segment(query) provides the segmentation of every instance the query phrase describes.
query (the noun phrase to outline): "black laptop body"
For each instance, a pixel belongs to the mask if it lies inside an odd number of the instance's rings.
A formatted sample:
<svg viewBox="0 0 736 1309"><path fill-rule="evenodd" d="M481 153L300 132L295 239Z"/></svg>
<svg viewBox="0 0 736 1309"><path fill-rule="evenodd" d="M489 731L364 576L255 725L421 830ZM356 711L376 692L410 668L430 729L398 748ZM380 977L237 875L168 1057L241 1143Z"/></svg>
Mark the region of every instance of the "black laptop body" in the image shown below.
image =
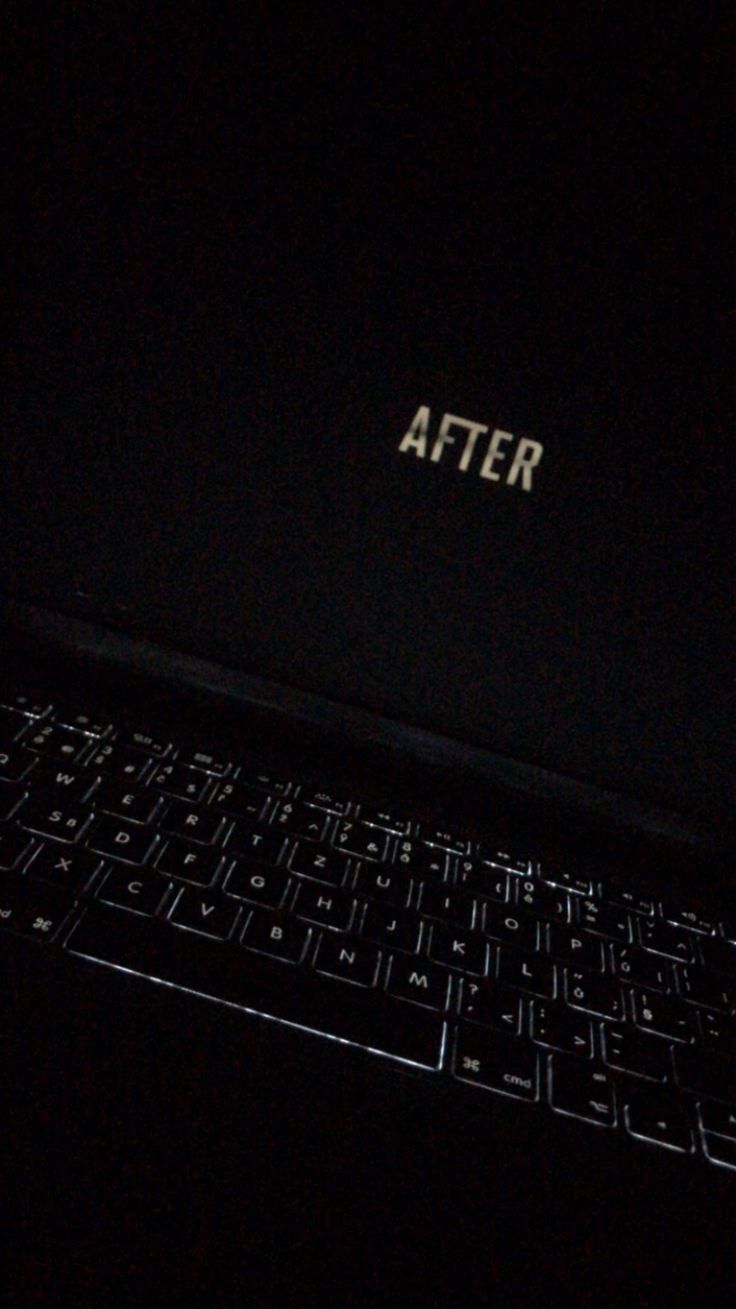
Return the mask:
<svg viewBox="0 0 736 1309"><path fill-rule="evenodd" d="M703 1303L730 1286L736 1167L736 903L733 884L732 584L726 33L712 14L628 25L603 10L528 24L500 6L466 21L441 4L408 30L390 15L277 18L256 7L126 16L65 9L42 30L19 20L12 35L18 154L10 203L13 331L7 358L2 466L0 725L6 1286L11 1304L134 1297L137 1303L456 1303Z"/></svg>

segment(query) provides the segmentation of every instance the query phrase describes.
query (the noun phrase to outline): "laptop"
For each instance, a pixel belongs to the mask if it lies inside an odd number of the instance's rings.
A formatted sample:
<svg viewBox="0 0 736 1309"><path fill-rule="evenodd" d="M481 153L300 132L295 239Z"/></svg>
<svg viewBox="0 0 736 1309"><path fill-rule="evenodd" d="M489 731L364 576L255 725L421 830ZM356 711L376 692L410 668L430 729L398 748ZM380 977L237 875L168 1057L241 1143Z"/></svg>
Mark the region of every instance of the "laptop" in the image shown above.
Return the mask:
<svg viewBox="0 0 736 1309"><path fill-rule="evenodd" d="M725 118L718 88L721 34L706 23L622 32L603 12L534 27L494 10L476 33L439 5L413 35L341 16L276 25L260 11L160 14L149 24L65 15L17 55L19 150L12 250L19 307L10 351L2 454L0 774L5 1091L8 1097L6 1266L13 1304L125 1289L177 1303L187 1291L219 1303L310 1301L321 1279L340 1303L389 1303L405 1286L421 1300L520 1303L621 1298L631 1282L641 1303L657 1303L669 1284L712 1291L729 1276L736 1191L736 899L734 889L730 432L726 420Z"/></svg>

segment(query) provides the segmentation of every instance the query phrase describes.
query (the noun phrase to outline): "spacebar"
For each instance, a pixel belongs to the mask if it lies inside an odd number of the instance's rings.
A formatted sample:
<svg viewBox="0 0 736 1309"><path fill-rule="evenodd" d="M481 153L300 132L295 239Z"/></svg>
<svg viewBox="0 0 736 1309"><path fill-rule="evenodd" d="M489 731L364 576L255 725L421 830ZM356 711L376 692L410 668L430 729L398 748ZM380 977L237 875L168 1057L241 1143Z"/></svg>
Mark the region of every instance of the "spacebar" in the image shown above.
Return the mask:
<svg viewBox="0 0 736 1309"><path fill-rule="evenodd" d="M90 906L67 942L68 951L113 966L312 1031L426 1068L438 1068L441 1061L443 1026L440 1016L374 990L320 977L304 967L273 960L236 945L218 942L157 920Z"/></svg>

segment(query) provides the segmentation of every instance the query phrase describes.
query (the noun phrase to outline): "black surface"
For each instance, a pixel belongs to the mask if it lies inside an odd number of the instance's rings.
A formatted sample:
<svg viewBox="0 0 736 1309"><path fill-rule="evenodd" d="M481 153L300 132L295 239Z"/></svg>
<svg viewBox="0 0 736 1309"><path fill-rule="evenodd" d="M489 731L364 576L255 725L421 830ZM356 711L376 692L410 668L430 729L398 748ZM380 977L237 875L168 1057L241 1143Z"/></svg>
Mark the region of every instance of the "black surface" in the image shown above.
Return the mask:
<svg viewBox="0 0 736 1309"><path fill-rule="evenodd" d="M17 996L11 969L4 993L12 999L16 1024L12 1053L20 1077L9 1085L12 1136L6 1174L13 1188L3 1227L12 1303L58 1303L64 1295L120 1291L176 1304L187 1290L222 1303L274 1303L279 1292L290 1302L388 1304L412 1290L424 1302L443 1301L457 1289L475 1303L622 1303L635 1292L638 1304L659 1305L666 1288L683 1298L726 1290L733 1275L734 1181L715 1169L697 1169L662 1150L631 1147L600 1129L549 1117L473 1088L434 1087L362 1057L221 1009L211 1013L159 987L119 976L43 974L44 1013L26 1004L28 973Z"/></svg>
<svg viewBox="0 0 736 1309"><path fill-rule="evenodd" d="M726 26L717 12L620 22L604 5L529 24L500 4L482 15L482 34L445 4L402 31L393 13L289 21L252 6L148 11L143 22L76 5L38 25L24 10L15 22L14 87L19 146L9 250L19 309L9 356L0 568L2 588L357 705L406 720L701 815L728 811L730 777L726 397ZM3 1261L10 1304L133 1298L139 1303L352 1303L449 1303L458 1287L474 1303L704 1303L733 1285L734 1178L478 1091L399 1073L368 1057L152 985L18 943L3 954ZM626 826L626 805L610 826L568 797L562 812L542 797L531 818L515 786L492 791L483 767L439 747L420 763L385 735L340 737L334 704L305 735L280 712L236 716L224 713L223 751L247 728L270 766L289 752L325 784L354 786L380 802L464 826L472 815L590 859L712 910L734 904L731 858ZM398 441L421 402L543 441L545 456L531 494L398 454ZM185 706L163 682L152 689L151 730L200 738L206 695ZM86 660L76 667L77 685L120 707Z"/></svg>
<svg viewBox="0 0 736 1309"><path fill-rule="evenodd" d="M500 5L467 22L441 4L412 29L350 13L279 22L247 7L226 6L214 23L191 8L135 20L76 7L40 28L21 23L15 112L20 128L10 247L20 307L10 351L3 444L6 506L0 560L3 586L255 672L692 812L732 804L730 510L727 176L729 29L717 11L629 23L601 7L528 23ZM446 410L544 443L532 492L458 472L450 450L438 465L397 450L418 405L431 405L433 431Z"/></svg>

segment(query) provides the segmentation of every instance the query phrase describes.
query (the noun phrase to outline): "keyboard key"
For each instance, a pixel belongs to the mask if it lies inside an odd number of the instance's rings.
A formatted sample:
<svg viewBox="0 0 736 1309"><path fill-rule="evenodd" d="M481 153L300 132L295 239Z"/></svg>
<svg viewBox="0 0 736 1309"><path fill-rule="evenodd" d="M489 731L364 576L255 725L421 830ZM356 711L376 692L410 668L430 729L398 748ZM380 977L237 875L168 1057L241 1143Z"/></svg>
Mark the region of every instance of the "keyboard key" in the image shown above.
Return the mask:
<svg viewBox="0 0 736 1309"><path fill-rule="evenodd" d="M178 927L224 941L230 936L241 908L217 895L203 894L191 887L183 887L169 915L170 921Z"/></svg>
<svg viewBox="0 0 736 1309"><path fill-rule="evenodd" d="M214 809L233 816L254 820L263 820L269 809L270 799L262 790L251 787L239 781L227 781L216 787L211 804Z"/></svg>
<svg viewBox="0 0 736 1309"><path fill-rule="evenodd" d="M549 1069L550 1102L553 1109L560 1113L580 1118L604 1127L613 1127L616 1122L616 1112L614 1090L607 1074L600 1066L563 1054L556 1054L550 1057Z"/></svg>
<svg viewBox="0 0 736 1309"><path fill-rule="evenodd" d="M340 886L344 884L350 863L349 857L331 848L317 846L311 843L297 841L294 846L289 863L291 870L300 876L329 885ZM366 873L366 880L370 885L372 890L375 890L374 880L381 874L390 882L389 870L368 865L360 871Z"/></svg>
<svg viewBox="0 0 736 1309"><path fill-rule="evenodd" d="M497 949L496 975L502 983L543 998L553 998L555 994L555 968L551 961L545 956L519 950L503 945Z"/></svg>
<svg viewBox="0 0 736 1309"><path fill-rule="evenodd" d="M246 861L236 860L224 883L225 894L263 905L275 910L282 906L289 881L287 873L284 869L251 864Z"/></svg>
<svg viewBox="0 0 736 1309"><path fill-rule="evenodd" d="M736 1141L736 1105L732 1105L705 1100L699 1104L699 1116L703 1131L716 1133Z"/></svg>
<svg viewBox="0 0 736 1309"><path fill-rule="evenodd" d="M140 752L152 758L161 759L167 756L172 748L170 743L143 730L124 728L118 732L115 745Z"/></svg>
<svg viewBox="0 0 736 1309"><path fill-rule="evenodd" d="M177 932L159 919L119 913L101 907L89 910L73 932L67 947L74 953L196 991L200 996L223 1000L254 1013L340 1039L417 1066L436 1069L440 1064L444 1029L440 1016L417 1005L401 1005L375 989L354 988L303 969L296 987L290 970L283 962L232 944L226 945L195 933Z"/></svg>
<svg viewBox="0 0 736 1309"><path fill-rule="evenodd" d="M390 957L387 990L390 995L417 1005L444 1011L448 1005L450 986L450 973L434 963L400 954Z"/></svg>
<svg viewBox="0 0 736 1309"><path fill-rule="evenodd" d="M548 952L555 960L575 965L589 971L602 972L604 965L604 948L602 939L561 923L551 922L546 927Z"/></svg>
<svg viewBox="0 0 736 1309"><path fill-rule="evenodd" d="M670 990L672 985L672 965L664 958L651 953L636 945L624 945L616 943L612 946L613 971L622 979L647 988L665 991Z"/></svg>
<svg viewBox="0 0 736 1309"><path fill-rule="evenodd" d="M431 847L436 847L452 854L465 855L470 853L471 843L469 839L441 828L435 828L428 824L423 823L419 825L418 835L421 842Z"/></svg>
<svg viewBox="0 0 736 1309"><path fill-rule="evenodd" d="M234 854L272 865L279 863L287 847L282 833L276 832L271 828L258 825L251 826L236 821L227 837L226 846L226 854Z"/></svg>
<svg viewBox="0 0 736 1309"><path fill-rule="evenodd" d="M628 1026L615 1024L603 1024L601 1028L604 1060L608 1066L641 1078L654 1081L667 1081L671 1071L670 1048L665 1041L650 1037Z"/></svg>
<svg viewBox="0 0 736 1309"><path fill-rule="evenodd" d="M0 747L0 779L10 782L15 782L26 776L31 768L37 765L37 757L21 747L3 743Z"/></svg>
<svg viewBox="0 0 736 1309"><path fill-rule="evenodd" d="M373 903L369 903L366 907L362 925L361 933L367 940L413 954L419 949L422 932L421 923L413 913L408 913L392 905Z"/></svg>
<svg viewBox="0 0 736 1309"><path fill-rule="evenodd" d="M21 831L13 823L3 822L0 826L0 868L15 868L30 849L31 839L28 831Z"/></svg>
<svg viewBox="0 0 736 1309"><path fill-rule="evenodd" d="M697 1015L700 1032L704 1043L711 1048L725 1055L736 1057L736 1022L732 1016L725 1014L721 1011L713 1011L702 1008L698 1008Z"/></svg>
<svg viewBox="0 0 736 1309"><path fill-rule="evenodd" d="M648 950L688 963L695 961L695 948L696 936L688 930L674 927L667 923L654 919L638 918L641 943Z"/></svg>
<svg viewBox="0 0 736 1309"><path fill-rule="evenodd" d="M531 1003L531 1036L538 1044L585 1058L591 1057L592 1052L592 1027L591 1022L561 1005L535 1000Z"/></svg>
<svg viewBox="0 0 736 1309"><path fill-rule="evenodd" d="M677 1151L689 1152L693 1149L692 1131L687 1105L673 1091L639 1084L622 1087L621 1094L623 1119L630 1134L637 1137Z"/></svg>
<svg viewBox="0 0 736 1309"><path fill-rule="evenodd" d="M177 762L164 762L157 765L149 779L148 784L153 787L172 797L188 800L193 803L200 802L211 785L211 778L206 774L195 770Z"/></svg>
<svg viewBox="0 0 736 1309"><path fill-rule="evenodd" d="M664 920L676 926L680 926L705 935L710 935L715 932L716 928L715 922L702 914L696 907L689 905L674 905L666 902L661 906Z"/></svg>
<svg viewBox="0 0 736 1309"><path fill-rule="evenodd" d="M408 835L412 827L411 820L395 814L392 810L361 804L359 808L360 821L369 826L378 828L388 833L399 835Z"/></svg>
<svg viewBox="0 0 736 1309"><path fill-rule="evenodd" d="M223 826L223 819L221 815L209 809L196 809L182 801L173 801L168 804L160 821L160 825L163 831L182 836L193 842L204 844L212 844Z"/></svg>
<svg viewBox="0 0 736 1309"><path fill-rule="evenodd" d="M150 853L157 843L157 836L153 830L110 816L105 816L97 820L97 825L87 839L87 845L98 853L131 864L139 865L145 863Z"/></svg>
<svg viewBox="0 0 736 1309"><path fill-rule="evenodd" d="M220 757L216 753L200 750L186 750L179 753L178 762L194 769L211 775L220 777L226 775L231 767L230 762Z"/></svg>
<svg viewBox="0 0 736 1309"><path fill-rule="evenodd" d="M462 981L462 992L460 1004L460 1017L512 1034L518 1034L520 1030L522 1007L522 1000L517 992L504 987L493 981L484 981L467 978Z"/></svg>
<svg viewBox="0 0 736 1309"><path fill-rule="evenodd" d="M723 975L715 974L695 966L682 968L680 975L681 979L680 991L684 998L695 1004L729 1012L736 1010L736 979L732 980Z"/></svg>
<svg viewBox="0 0 736 1309"><path fill-rule="evenodd" d="M97 897L109 905L142 914L152 915L157 912L168 889L168 885L158 877L149 873L117 867L109 870L97 892Z"/></svg>
<svg viewBox="0 0 736 1309"><path fill-rule="evenodd" d="M155 820L164 804L163 797L155 792L110 779L105 781L93 797L94 808L100 811L143 824L150 824Z"/></svg>
<svg viewBox="0 0 736 1309"><path fill-rule="evenodd" d="M303 959L306 947L312 935L312 929L287 916L266 912L262 908L249 912L241 940L247 948L285 962L296 964Z"/></svg>
<svg viewBox="0 0 736 1309"><path fill-rule="evenodd" d="M629 943L632 939L631 919L626 911L585 897L582 901L576 901L579 925L589 931L615 941Z"/></svg>
<svg viewBox="0 0 736 1309"><path fill-rule="evenodd" d="M375 828L369 828L350 820L342 820L338 825L332 840L334 846L338 849L365 859L380 861L384 860L388 851L389 839L388 835Z"/></svg>
<svg viewBox="0 0 736 1309"><path fill-rule="evenodd" d="M5 782L0 782L0 821L4 822L8 820L18 807L21 802L25 797L26 793L24 789L16 784Z"/></svg>
<svg viewBox="0 0 736 1309"><path fill-rule="evenodd" d="M78 733L54 723L44 722L37 725L23 736L23 746L44 757L62 760L71 763L80 758L89 747L89 739Z"/></svg>
<svg viewBox="0 0 736 1309"><path fill-rule="evenodd" d="M355 890L378 903L389 904L399 908L406 908L412 891L413 883L403 870L387 865L380 865L366 863L359 867L355 882Z"/></svg>
<svg viewBox="0 0 736 1309"><path fill-rule="evenodd" d="M588 971L569 968L565 970L565 984L567 1001L570 1006L596 1015L620 1021L625 1017L624 1002L620 987L616 980Z"/></svg>
<svg viewBox="0 0 736 1309"><path fill-rule="evenodd" d="M700 951L706 966L714 970L725 974L731 977L736 977L736 945L729 941L718 937L705 937L699 943Z"/></svg>
<svg viewBox="0 0 736 1309"><path fill-rule="evenodd" d="M443 850L427 846L409 839L402 839L398 844L394 862L408 872L420 879L434 880L442 883L447 882L450 858Z"/></svg>
<svg viewBox="0 0 736 1309"><path fill-rule="evenodd" d="M570 902L567 894L532 879L524 879L516 882L517 892L517 903L522 911L565 923L570 922Z"/></svg>
<svg viewBox="0 0 736 1309"><path fill-rule="evenodd" d="M0 881L0 929L24 936L42 943L49 942L55 938L72 909L72 899L59 888L37 882L28 882L25 878L10 876Z"/></svg>
<svg viewBox="0 0 736 1309"><path fill-rule="evenodd" d="M425 882L420 884L419 896L421 913L424 917L437 919L454 926L472 929L476 919L476 901L461 891L436 882Z"/></svg>
<svg viewBox="0 0 736 1309"><path fill-rule="evenodd" d="M149 757L114 743L103 743L85 761L85 767L92 773L98 774L106 779L118 781L126 785L134 784L142 780L151 770L151 761Z"/></svg>
<svg viewBox="0 0 736 1309"><path fill-rule="evenodd" d="M182 838L170 837L160 846L155 860L157 872L201 887L211 886L223 861L223 854L221 850L203 846L189 842Z"/></svg>
<svg viewBox="0 0 736 1309"><path fill-rule="evenodd" d="M732 944L736 944L736 919L730 916L727 918L723 918L720 924L720 928L726 940Z"/></svg>
<svg viewBox="0 0 736 1309"><path fill-rule="evenodd" d="M479 933L449 927L439 923L432 923L430 932L429 954L434 961L449 967L477 976L485 976L488 970L489 950L489 942Z"/></svg>
<svg viewBox="0 0 736 1309"><path fill-rule="evenodd" d="M485 899L493 900L499 903L507 903L510 899L510 886L511 880L508 874L500 872L487 865L471 859L463 859L459 861L457 873L457 886L469 893L476 893Z"/></svg>
<svg viewBox="0 0 736 1309"><path fill-rule="evenodd" d="M380 951L353 938L324 934L318 948L315 963L315 967L318 972L365 987L372 987L375 982L380 961Z"/></svg>
<svg viewBox="0 0 736 1309"><path fill-rule="evenodd" d="M256 766L242 764L237 773L237 782L268 795L283 796L289 794L292 788L291 782L282 777L260 769Z"/></svg>
<svg viewBox="0 0 736 1309"><path fill-rule="evenodd" d="M354 901L348 893L340 889L320 886L305 881L298 884L294 904L294 911L297 916L324 927L344 932L350 928L353 914Z"/></svg>
<svg viewBox="0 0 736 1309"><path fill-rule="evenodd" d="M736 1170L736 1141L719 1136L705 1133L703 1138L706 1155L709 1161L717 1165Z"/></svg>
<svg viewBox="0 0 736 1309"><path fill-rule="evenodd" d="M299 794L299 799L301 803L315 808L326 813L341 816L347 812L350 806L349 802L343 798L339 798L327 790L310 787L302 787Z"/></svg>
<svg viewBox="0 0 736 1309"><path fill-rule="evenodd" d="M590 878L572 871L542 865L539 875L540 881L544 884L561 890L568 891L576 895L590 896L593 888Z"/></svg>
<svg viewBox="0 0 736 1309"><path fill-rule="evenodd" d="M736 1104L736 1059L730 1059L704 1049L682 1045L675 1048L674 1053L675 1074L679 1085L704 1097Z"/></svg>
<svg viewBox="0 0 736 1309"><path fill-rule="evenodd" d="M483 931L496 940L513 944L528 950L536 950L539 938L539 925L535 920L514 911L512 907L498 905L486 901L484 913Z"/></svg>
<svg viewBox="0 0 736 1309"><path fill-rule="evenodd" d="M509 872L515 875L526 876L532 871L532 861L528 851L506 844L495 845L490 842L483 842L478 847L478 857L482 863L489 865L494 868Z"/></svg>
<svg viewBox="0 0 736 1309"><path fill-rule="evenodd" d="M273 826L283 832L301 839L320 842L325 835L330 819L328 814L298 801L285 800L281 802L272 821Z"/></svg>
<svg viewBox="0 0 736 1309"><path fill-rule="evenodd" d="M28 783L35 791L46 793L52 792L69 800L80 802L87 801L97 784L97 778L84 768L70 769L51 760L42 759L28 779Z"/></svg>
<svg viewBox="0 0 736 1309"><path fill-rule="evenodd" d="M0 745L9 747L27 731L32 730L29 719L16 713L10 711L0 706Z"/></svg>
<svg viewBox="0 0 736 1309"><path fill-rule="evenodd" d="M664 996L656 992L636 990L632 991L632 1000L634 1021L639 1028L677 1041L689 1042L694 1039L695 1032L693 1012L675 998Z"/></svg>
<svg viewBox="0 0 736 1309"><path fill-rule="evenodd" d="M67 843L75 842L93 818L91 808L61 799L56 803L39 798L31 797L16 814L16 820L21 827L33 833Z"/></svg>
<svg viewBox="0 0 736 1309"><path fill-rule="evenodd" d="M68 847L44 844L35 853L26 873L30 879L42 881L58 887L71 895L79 894L90 882L93 875L101 866L101 858L84 847Z"/></svg>
<svg viewBox="0 0 736 1309"><path fill-rule="evenodd" d="M628 909L638 914L653 915L655 911L655 903L654 899L631 888L630 884L615 876L609 876L604 879L602 899L604 903Z"/></svg>
<svg viewBox="0 0 736 1309"><path fill-rule="evenodd" d="M457 1078L481 1087L516 1098L532 1102L537 1100L539 1091L538 1064L539 1058L533 1045L502 1033L486 1030L473 1024L464 1024L459 1027L455 1046L453 1069Z"/></svg>
<svg viewBox="0 0 736 1309"><path fill-rule="evenodd" d="M53 706L44 699L35 699L24 694L9 691L2 694L1 704L3 709L8 710L15 714L28 718L39 719L50 713Z"/></svg>
<svg viewBox="0 0 736 1309"><path fill-rule="evenodd" d="M56 719L61 725L83 734L88 737L101 738L107 736L112 729L112 725L103 714L91 715L85 712L77 712L71 709L67 710L57 708Z"/></svg>

